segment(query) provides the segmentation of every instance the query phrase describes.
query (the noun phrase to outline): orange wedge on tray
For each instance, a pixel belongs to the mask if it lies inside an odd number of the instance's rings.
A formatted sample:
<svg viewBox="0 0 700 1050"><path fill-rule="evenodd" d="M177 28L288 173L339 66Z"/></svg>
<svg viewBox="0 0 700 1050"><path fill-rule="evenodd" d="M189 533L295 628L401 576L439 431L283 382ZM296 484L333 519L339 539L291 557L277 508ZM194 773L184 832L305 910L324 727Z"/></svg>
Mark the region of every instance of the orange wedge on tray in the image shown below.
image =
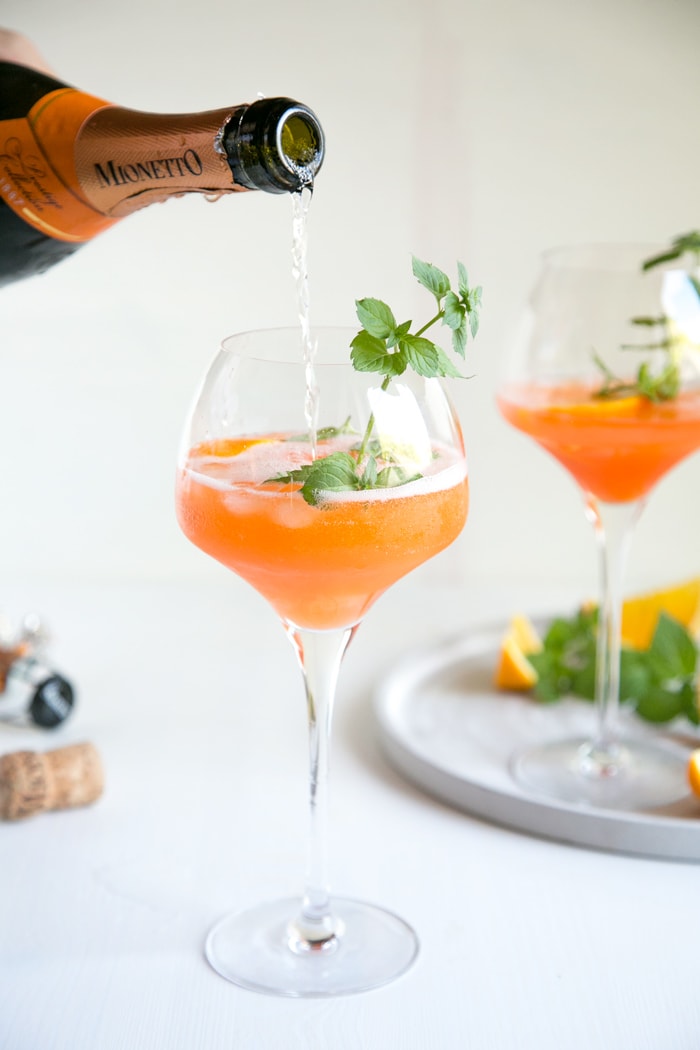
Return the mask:
<svg viewBox="0 0 700 1050"><path fill-rule="evenodd" d="M622 642L628 647L641 650L647 649L651 643L659 617L663 612L675 619L693 635L700 635L700 577L694 577L673 586L648 592L628 599L623 603L622 618ZM537 674L527 656L542 649L542 642L530 620L521 613L512 618L501 642L494 679L495 687L507 691L527 691L537 683ZM698 756L698 783L700 786L700 750Z"/></svg>
<svg viewBox="0 0 700 1050"><path fill-rule="evenodd" d="M528 659L528 654L540 651L542 647L542 642L530 620L526 616L519 614L512 618L500 646L499 657L494 680L497 688L504 690L525 691L530 689L537 683L537 673Z"/></svg>
<svg viewBox="0 0 700 1050"><path fill-rule="evenodd" d="M688 774L688 781L692 791L696 796L700 797L700 748L693 751L689 757L687 770Z"/></svg>

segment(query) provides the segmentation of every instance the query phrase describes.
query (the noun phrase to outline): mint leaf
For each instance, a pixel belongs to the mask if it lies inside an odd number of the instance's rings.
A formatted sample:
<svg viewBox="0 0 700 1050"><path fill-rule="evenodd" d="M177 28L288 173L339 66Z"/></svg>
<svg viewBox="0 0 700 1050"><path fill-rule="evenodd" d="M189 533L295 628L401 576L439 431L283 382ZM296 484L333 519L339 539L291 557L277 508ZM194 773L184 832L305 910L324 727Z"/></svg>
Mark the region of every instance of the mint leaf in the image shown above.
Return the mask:
<svg viewBox="0 0 700 1050"><path fill-rule="evenodd" d="M452 342L453 350L462 357L465 357L467 341L467 318L469 318L469 328L474 338L478 330L479 321L476 309L468 306L469 293L466 289L461 298L451 291L446 294L444 308L444 323L452 329Z"/></svg>
<svg viewBox="0 0 700 1050"><path fill-rule="evenodd" d="M377 462L374 455L369 455L362 477L362 489L370 489L377 486Z"/></svg>
<svg viewBox="0 0 700 1050"><path fill-rule="evenodd" d="M666 323L666 318L662 316L660 317L637 316L630 319L633 325L645 327L654 327L662 325Z"/></svg>
<svg viewBox="0 0 700 1050"><path fill-rule="evenodd" d="M593 701L595 697L596 679L595 663L592 661L580 669L573 672L571 676L570 693L574 696L589 701Z"/></svg>
<svg viewBox="0 0 700 1050"><path fill-rule="evenodd" d="M384 340L362 330L353 339L351 343L351 361L356 371L365 372L375 372L387 376L401 375L406 369L407 361L400 351L389 351Z"/></svg>
<svg viewBox="0 0 700 1050"><path fill-rule="evenodd" d="M452 332L452 343L454 351L464 358L466 353L467 335L466 326L464 322Z"/></svg>
<svg viewBox="0 0 700 1050"><path fill-rule="evenodd" d="M693 641L681 624L662 611L648 653L650 664L658 680L686 677L695 673L697 660L697 650Z"/></svg>
<svg viewBox="0 0 700 1050"><path fill-rule="evenodd" d="M449 290L445 297L444 310L444 323L452 329L458 329L463 323L466 313L466 307L457 294Z"/></svg>
<svg viewBox="0 0 700 1050"><path fill-rule="evenodd" d="M329 426L318 429L315 436L318 441L323 441L330 440L339 436L355 433L351 420L349 415L341 426ZM310 442L310 432L294 434L284 438L285 442Z"/></svg>
<svg viewBox="0 0 700 1050"><path fill-rule="evenodd" d="M314 464L306 464L285 474L276 475L265 480L263 484L280 484L303 483L306 479Z"/></svg>
<svg viewBox="0 0 700 1050"><path fill-rule="evenodd" d="M317 430L316 435L317 440L323 441L330 440L336 437L354 433L354 429L351 422L351 416L348 416L342 425L338 427L334 426L323 427Z"/></svg>
<svg viewBox="0 0 700 1050"><path fill-rule="evenodd" d="M317 506L322 501L323 492L340 491L357 491L361 486L357 471L357 462L350 454L343 452L334 452L315 461L307 467L301 468L304 472L304 480L301 493L306 502L313 506Z"/></svg>
<svg viewBox="0 0 700 1050"><path fill-rule="evenodd" d="M692 253L696 255L700 255L700 231L694 231L673 239L671 247L667 250L648 259L642 264L642 270L646 271L664 263L676 260L688 252Z"/></svg>
<svg viewBox="0 0 700 1050"><path fill-rule="evenodd" d="M623 647L621 652L620 667L620 702L633 702L646 695L650 688L653 678L646 653L628 649Z"/></svg>
<svg viewBox="0 0 700 1050"><path fill-rule="evenodd" d="M538 673L539 678L535 688L535 696L550 703L567 695L575 695L591 700L593 693L592 671L595 663L596 632L597 616L595 610L585 611L581 610L572 619L558 618L552 621L543 639L543 650L539 653L529 654L528 658Z"/></svg>
<svg viewBox="0 0 700 1050"><path fill-rule="evenodd" d="M367 332L381 339L387 339L395 331L396 323L393 313L387 304L378 299L370 298L356 300L356 312L360 323Z"/></svg>
<svg viewBox="0 0 700 1050"><path fill-rule="evenodd" d="M638 698L636 708L637 713L647 721L658 723L665 723L683 714L685 705L682 693L678 690L672 690L661 685L653 684L645 690L643 695Z"/></svg>
<svg viewBox="0 0 700 1050"><path fill-rule="evenodd" d="M450 289L450 281L446 274L433 265L422 261L412 255L412 270L414 275L421 285L431 292L439 300L443 298Z"/></svg>
<svg viewBox="0 0 700 1050"><path fill-rule="evenodd" d="M679 249L669 249L669 250L661 253L645 261L642 266L643 271L647 271L652 268L677 259L684 253Z"/></svg>
<svg viewBox="0 0 700 1050"><path fill-rule="evenodd" d="M683 701L683 713L688 720L695 725L700 724L700 712L698 709L698 699L697 682L693 679L682 684L680 691L680 695Z"/></svg>
<svg viewBox="0 0 700 1050"><path fill-rule="evenodd" d="M400 349L404 353L409 366L420 375L429 378L444 376L459 377L460 374L441 349L431 341L419 336L406 336L401 340Z"/></svg>
<svg viewBox="0 0 700 1050"><path fill-rule="evenodd" d="M386 344L388 348L392 348L397 345L400 341L410 330L412 322L409 320L396 327L386 340Z"/></svg>

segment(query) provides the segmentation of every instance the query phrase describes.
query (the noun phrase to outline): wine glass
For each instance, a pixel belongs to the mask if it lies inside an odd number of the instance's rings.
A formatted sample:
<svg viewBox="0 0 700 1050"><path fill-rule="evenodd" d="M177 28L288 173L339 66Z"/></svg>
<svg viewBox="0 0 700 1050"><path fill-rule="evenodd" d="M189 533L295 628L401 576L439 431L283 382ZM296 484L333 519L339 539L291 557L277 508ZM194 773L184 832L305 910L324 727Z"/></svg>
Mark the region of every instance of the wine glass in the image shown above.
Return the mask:
<svg viewBox="0 0 700 1050"><path fill-rule="evenodd" d="M374 375L355 372L350 363L351 329L318 329L313 360L304 359L300 329L257 330L226 339L209 369L186 426L178 470L176 500L179 525L192 542L256 588L276 611L296 654L305 686L309 728L310 818L306 886L300 897L264 904L223 919L209 934L205 952L215 971L240 986L287 996L330 996L372 989L394 979L412 964L419 946L414 932L401 918L371 903L330 897L326 855L328 764L333 702L342 656L368 608L391 584L452 542L465 524L468 501L466 466L461 430L440 381L406 374L384 390ZM364 481L352 469L361 461ZM307 471L316 464L316 481Z"/></svg>
<svg viewBox="0 0 700 1050"><path fill-rule="evenodd" d="M528 788L559 800L627 810L659 807L687 794L686 755L682 750L638 734L621 734L618 725L622 589L625 561L633 531L654 486L673 466L700 446L700 389L694 357L699 300L697 279L676 259L656 264L663 252L655 247L635 245L581 245L547 252L527 309L520 338L515 341L496 400L505 419L548 451L568 471L583 492L586 517L594 527L599 553L599 598L595 695L596 726L589 739L556 740L514 755L512 769L517 780Z"/></svg>

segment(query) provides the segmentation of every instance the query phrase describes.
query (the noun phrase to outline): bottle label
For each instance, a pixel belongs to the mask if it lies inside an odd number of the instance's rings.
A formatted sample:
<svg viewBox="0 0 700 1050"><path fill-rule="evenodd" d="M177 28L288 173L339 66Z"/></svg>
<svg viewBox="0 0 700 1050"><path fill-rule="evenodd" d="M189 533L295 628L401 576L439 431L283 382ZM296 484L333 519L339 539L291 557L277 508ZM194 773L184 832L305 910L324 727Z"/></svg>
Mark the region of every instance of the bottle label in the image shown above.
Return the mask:
<svg viewBox="0 0 700 1050"><path fill-rule="evenodd" d="M38 101L26 118L0 121L0 198L26 222L48 236L61 241L83 243L112 224L114 220L104 216L82 197L75 173L72 152L75 135L88 114L105 105L103 101L67 88L52 92Z"/></svg>
<svg viewBox="0 0 700 1050"><path fill-rule="evenodd" d="M117 107L110 107L94 114L83 124L76 146L76 168L82 195L104 214L121 217L157 201L187 193L219 194L245 188L236 186L224 153L217 151L215 144L219 132L234 111L229 109L184 116L135 112Z"/></svg>

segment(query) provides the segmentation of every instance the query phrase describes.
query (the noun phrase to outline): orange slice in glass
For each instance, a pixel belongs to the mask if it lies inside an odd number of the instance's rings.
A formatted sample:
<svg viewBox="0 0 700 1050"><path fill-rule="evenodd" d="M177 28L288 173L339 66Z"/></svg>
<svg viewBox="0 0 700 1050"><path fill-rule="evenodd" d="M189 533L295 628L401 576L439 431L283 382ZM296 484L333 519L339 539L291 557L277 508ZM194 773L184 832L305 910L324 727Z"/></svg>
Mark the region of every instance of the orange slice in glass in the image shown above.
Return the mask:
<svg viewBox="0 0 700 1050"><path fill-rule="evenodd" d="M202 443L197 448L197 454L202 456L233 457L258 444L269 444L274 440L268 437L262 438L254 438L224 438Z"/></svg>
<svg viewBox="0 0 700 1050"><path fill-rule="evenodd" d="M579 415L585 418L593 417L603 419L610 417L638 417L647 414L650 404L648 399L638 396L631 396L618 398L610 397L591 398L576 403L556 405L556 410Z"/></svg>

